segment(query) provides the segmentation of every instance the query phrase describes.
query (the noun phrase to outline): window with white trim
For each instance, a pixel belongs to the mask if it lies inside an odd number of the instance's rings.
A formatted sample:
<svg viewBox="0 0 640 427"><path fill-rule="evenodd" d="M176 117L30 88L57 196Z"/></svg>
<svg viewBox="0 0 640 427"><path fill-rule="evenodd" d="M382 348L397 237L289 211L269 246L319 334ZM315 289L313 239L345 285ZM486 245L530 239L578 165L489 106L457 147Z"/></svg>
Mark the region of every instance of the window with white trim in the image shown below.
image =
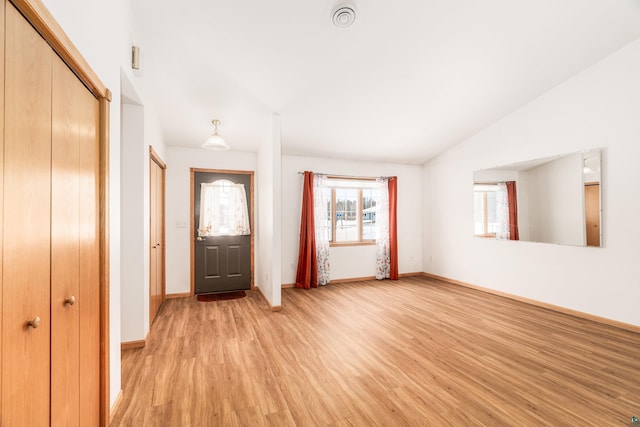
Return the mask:
<svg viewBox="0 0 640 427"><path fill-rule="evenodd" d="M495 238L498 225L496 215L496 198L497 184L474 184L474 235L480 237L490 237Z"/></svg>
<svg viewBox="0 0 640 427"><path fill-rule="evenodd" d="M331 245L351 245L374 244L377 236L376 218L377 210L377 200L379 192L378 185L375 180L353 179L341 179L328 177L327 182L328 190L327 216L328 220L327 229L328 237Z"/></svg>

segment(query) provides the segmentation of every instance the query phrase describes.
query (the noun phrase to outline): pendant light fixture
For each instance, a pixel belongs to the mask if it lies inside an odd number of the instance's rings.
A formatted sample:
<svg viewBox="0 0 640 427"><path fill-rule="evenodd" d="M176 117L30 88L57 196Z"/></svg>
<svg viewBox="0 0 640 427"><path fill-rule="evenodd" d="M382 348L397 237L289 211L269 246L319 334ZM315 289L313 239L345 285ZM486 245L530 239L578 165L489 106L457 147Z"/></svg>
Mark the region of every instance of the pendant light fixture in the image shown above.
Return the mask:
<svg viewBox="0 0 640 427"><path fill-rule="evenodd" d="M219 120L215 119L211 121L214 126L214 133L210 136L207 139L203 144L202 147L206 149L213 150L218 150L220 151L225 150L229 150L230 148L226 143L222 137L218 133L218 127L221 123Z"/></svg>

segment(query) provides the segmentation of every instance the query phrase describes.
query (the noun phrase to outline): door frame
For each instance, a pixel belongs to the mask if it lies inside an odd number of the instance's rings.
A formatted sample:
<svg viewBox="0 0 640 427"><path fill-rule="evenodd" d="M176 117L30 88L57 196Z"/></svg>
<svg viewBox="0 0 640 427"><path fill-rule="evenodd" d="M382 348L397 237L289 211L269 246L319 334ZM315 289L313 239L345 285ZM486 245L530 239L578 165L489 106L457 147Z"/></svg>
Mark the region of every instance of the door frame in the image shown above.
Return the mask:
<svg viewBox="0 0 640 427"><path fill-rule="evenodd" d="M110 422L110 328L110 219L109 215L110 151L110 105L112 98L112 93L103 83L41 0L8 0L13 4L63 61L76 75L99 102L99 121L98 125L99 141L99 220L99 227L100 307L100 426L108 426Z"/></svg>
<svg viewBox="0 0 640 427"><path fill-rule="evenodd" d="M166 170L167 166L156 152L150 144L149 149L149 160L161 168L161 184L160 182L162 198L161 202L162 218L161 226L162 234L162 238L160 243L161 247L161 257L162 263L160 276L161 286L161 303L165 301L166 297L166 220ZM149 298L151 298L151 262L149 262ZM149 249L154 243L151 242L151 227L152 223L150 219ZM150 186L149 203L152 199L151 194L151 177L150 179ZM150 328L155 316L152 319L150 313ZM151 220L151 206L150 204L149 214ZM151 163L150 168L149 174L151 174Z"/></svg>
<svg viewBox="0 0 640 427"><path fill-rule="evenodd" d="M602 211L601 188L601 181L596 181L594 182L585 182L583 195L584 199L584 212L585 226L587 226L587 217L589 210L588 210L586 193L588 187L598 187L598 196L597 200L598 204L597 208L598 220L598 246L592 245L593 246L588 245L588 226L585 235L584 245L587 247L603 247L602 222Z"/></svg>
<svg viewBox="0 0 640 427"><path fill-rule="evenodd" d="M254 192L254 171L238 170L208 169L198 168L190 168L190 258L190 296L195 295L195 230L194 217L195 213L194 208L194 174L197 172L212 173L250 175L250 192L251 206L249 214L250 216L250 227L251 231L250 238L250 251L251 255L250 259L251 273L251 290L254 290L254 241L255 237L254 216L255 197Z"/></svg>

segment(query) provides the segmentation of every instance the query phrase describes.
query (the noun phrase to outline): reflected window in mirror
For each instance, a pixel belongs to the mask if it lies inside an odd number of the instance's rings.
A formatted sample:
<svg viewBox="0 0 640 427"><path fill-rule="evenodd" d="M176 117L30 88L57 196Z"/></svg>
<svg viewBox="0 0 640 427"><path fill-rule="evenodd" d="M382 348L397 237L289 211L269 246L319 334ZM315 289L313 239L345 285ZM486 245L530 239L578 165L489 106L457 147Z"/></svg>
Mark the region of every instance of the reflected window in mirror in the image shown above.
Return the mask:
<svg viewBox="0 0 640 427"><path fill-rule="evenodd" d="M496 219L496 198L497 184L476 184L474 187L474 235L479 237L492 238L496 237L497 224Z"/></svg>
<svg viewBox="0 0 640 427"><path fill-rule="evenodd" d="M602 247L601 217L602 183L601 162L602 150L594 149L532 160L493 168L474 171L474 235L479 237L516 240L579 246ZM491 200L482 192L494 187L495 201ZM503 186L507 186L507 199L505 203Z"/></svg>
<svg viewBox="0 0 640 427"><path fill-rule="evenodd" d="M482 183L474 183L474 235L479 237L490 238L494 238L502 240L519 240L518 223L516 185L516 181L506 181L508 182Z"/></svg>

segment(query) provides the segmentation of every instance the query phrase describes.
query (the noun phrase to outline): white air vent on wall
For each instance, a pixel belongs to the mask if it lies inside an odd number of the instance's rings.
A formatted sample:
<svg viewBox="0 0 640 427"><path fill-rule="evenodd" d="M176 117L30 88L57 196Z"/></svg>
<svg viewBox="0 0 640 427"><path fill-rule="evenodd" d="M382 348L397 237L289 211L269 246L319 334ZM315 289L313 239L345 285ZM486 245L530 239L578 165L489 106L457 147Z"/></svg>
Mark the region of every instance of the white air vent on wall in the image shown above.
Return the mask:
<svg viewBox="0 0 640 427"><path fill-rule="evenodd" d="M355 12L355 8L351 6L341 6L336 9L333 13L332 18L334 25L340 28L344 28L350 26L355 20L356 16Z"/></svg>

